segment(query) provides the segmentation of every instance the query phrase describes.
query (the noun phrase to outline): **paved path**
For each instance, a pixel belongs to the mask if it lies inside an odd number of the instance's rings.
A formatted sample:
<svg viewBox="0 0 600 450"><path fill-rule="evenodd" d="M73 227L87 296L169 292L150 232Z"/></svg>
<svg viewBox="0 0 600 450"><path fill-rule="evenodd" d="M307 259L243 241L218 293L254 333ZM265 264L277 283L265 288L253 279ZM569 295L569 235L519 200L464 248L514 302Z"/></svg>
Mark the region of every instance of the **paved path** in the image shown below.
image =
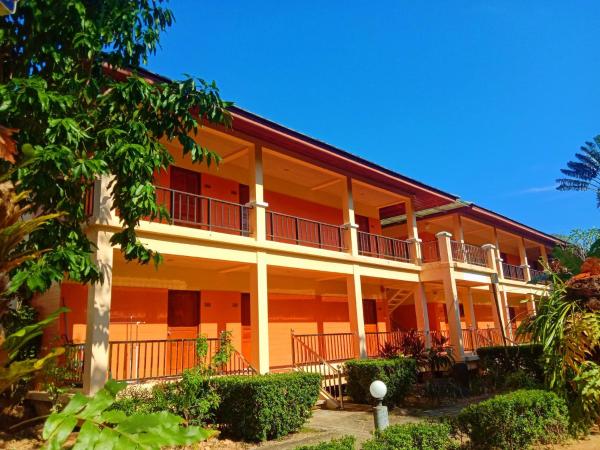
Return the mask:
<svg viewBox="0 0 600 450"><path fill-rule="evenodd" d="M313 416L301 432L278 440L264 443L254 448L265 449L275 449L282 450L293 449L301 445L307 445L347 435L354 435L359 443L370 438L374 428L372 410L370 406L347 403L343 411L319 409L313 411ZM438 408L434 410L414 410L398 408L391 411L389 417L391 424L409 423L424 420L429 417L434 417L452 414L458 411L461 407L453 406L445 408Z"/></svg>

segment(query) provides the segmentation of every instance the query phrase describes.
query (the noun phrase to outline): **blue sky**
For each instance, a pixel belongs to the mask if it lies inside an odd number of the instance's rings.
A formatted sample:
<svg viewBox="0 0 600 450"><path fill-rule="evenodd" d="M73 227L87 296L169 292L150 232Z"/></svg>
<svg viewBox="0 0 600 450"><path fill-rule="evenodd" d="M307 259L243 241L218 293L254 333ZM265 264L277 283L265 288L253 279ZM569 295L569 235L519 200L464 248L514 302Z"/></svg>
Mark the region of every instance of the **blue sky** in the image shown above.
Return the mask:
<svg viewBox="0 0 600 450"><path fill-rule="evenodd" d="M209 2L171 0L177 22L163 38L162 48L148 65L149 69L177 79L187 74L217 81L225 98L246 109L493 210L550 233L564 233L571 229L598 226L600 215L592 193L558 192L553 189L555 178L582 143L600 133L600 1L560 1L388 1L368 2L331 0L316 2L247 1Z"/></svg>

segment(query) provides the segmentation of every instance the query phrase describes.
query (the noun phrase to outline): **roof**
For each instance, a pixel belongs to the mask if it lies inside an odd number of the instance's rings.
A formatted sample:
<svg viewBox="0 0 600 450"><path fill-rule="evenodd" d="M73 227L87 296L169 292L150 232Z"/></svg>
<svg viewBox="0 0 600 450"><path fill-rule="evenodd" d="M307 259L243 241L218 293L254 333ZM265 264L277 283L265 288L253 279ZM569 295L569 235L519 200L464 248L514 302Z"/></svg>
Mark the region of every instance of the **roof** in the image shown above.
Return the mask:
<svg viewBox="0 0 600 450"><path fill-rule="evenodd" d="M400 194L409 196L413 199L415 211L421 215L456 211L505 230L515 232L548 245L554 245L564 242L560 239L478 205L461 200L458 196L443 191L367 160L357 155L287 127L237 106L229 107L233 117L232 125L233 129L266 141L279 147L277 148L298 158L320 163L322 166L346 173L356 178ZM139 73L153 80L163 82L171 82L170 79L145 69L138 69ZM382 217L391 217L393 213L404 212L400 205L395 212L393 208L387 213L383 211Z"/></svg>

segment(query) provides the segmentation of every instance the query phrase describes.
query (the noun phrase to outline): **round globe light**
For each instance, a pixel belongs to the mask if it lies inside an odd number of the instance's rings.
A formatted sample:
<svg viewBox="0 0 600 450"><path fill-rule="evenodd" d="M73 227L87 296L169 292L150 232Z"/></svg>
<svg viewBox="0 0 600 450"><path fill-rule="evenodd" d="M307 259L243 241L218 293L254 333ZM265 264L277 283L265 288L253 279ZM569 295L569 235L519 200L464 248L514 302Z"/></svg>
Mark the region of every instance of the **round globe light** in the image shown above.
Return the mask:
<svg viewBox="0 0 600 450"><path fill-rule="evenodd" d="M387 388L384 382L383 382L379 380L374 380L371 384L369 389L372 396L376 399L380 400L384 398L387 392Z"/></svg>

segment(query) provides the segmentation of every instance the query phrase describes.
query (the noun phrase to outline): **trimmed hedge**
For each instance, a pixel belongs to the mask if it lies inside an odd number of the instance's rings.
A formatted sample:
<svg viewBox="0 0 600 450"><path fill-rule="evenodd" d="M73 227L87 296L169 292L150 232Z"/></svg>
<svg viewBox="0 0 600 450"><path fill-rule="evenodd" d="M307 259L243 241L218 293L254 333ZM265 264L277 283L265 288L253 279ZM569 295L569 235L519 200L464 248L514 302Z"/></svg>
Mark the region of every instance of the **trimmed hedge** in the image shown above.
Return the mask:
<svg viewBox="0 0 600 450"><path fill-rule="evenodd" d="M383 403L391 407L401 404L404 399L416 381L417 375L417 366L414 359L402 357L383 359L352 360L345 363L347 376L347 393L354 403L373 403L374 400L370 394L369 389L371 383L375 380L381 380L386 384L388 392Z"/></svg>
<svg viewBox="0 0 600 450"><path fill-rule="evenodd" d="M320 375L296 372L245 377L235 376L218 377L212 380L221 402L216 412L216 421L224 432L232 437L249 441L261 441L277 438L299 430L310 416L312 408L319 397L320 381Z"/></svg>
<svg viewBox="0 0 600 450"><path fill-rule="evenodd" d="M362 450L452 450L460 448L451 438L451 427L445 423L417 423L411 424L393 425L382 431L376 431L374 437L364 443Z"/></svg>
<svg viewBox="0 0 600 450"><path fill-rule="evenodd" d="M469 436L472 447L480 449L494 449L519 450L528 448L535 443L545 444L558 442L566 435L568 427L568 409L565 401L552 392L541 390L519 390L511 393L497 396L477 404L471 405L463 409L455 420L459 430Z"/></svg>
<svg viewBox="0 0 600 450"><path fill-rule="evenodd" d="M524 376L541 383L543 382L544 372L541 359L544 350L540 344L527 344L515 346L499 346L483 347L476 350L479 357L479 367L487 374L500 381L510 374L517 372L524 374Z"/></svg>
<svg viewBox="0 0 600 450"><path fill-rule="evenodd" d="M314 445L296 447L296 450L355 450L355 436L344 436L338 439L334 439Z"/></svg>

